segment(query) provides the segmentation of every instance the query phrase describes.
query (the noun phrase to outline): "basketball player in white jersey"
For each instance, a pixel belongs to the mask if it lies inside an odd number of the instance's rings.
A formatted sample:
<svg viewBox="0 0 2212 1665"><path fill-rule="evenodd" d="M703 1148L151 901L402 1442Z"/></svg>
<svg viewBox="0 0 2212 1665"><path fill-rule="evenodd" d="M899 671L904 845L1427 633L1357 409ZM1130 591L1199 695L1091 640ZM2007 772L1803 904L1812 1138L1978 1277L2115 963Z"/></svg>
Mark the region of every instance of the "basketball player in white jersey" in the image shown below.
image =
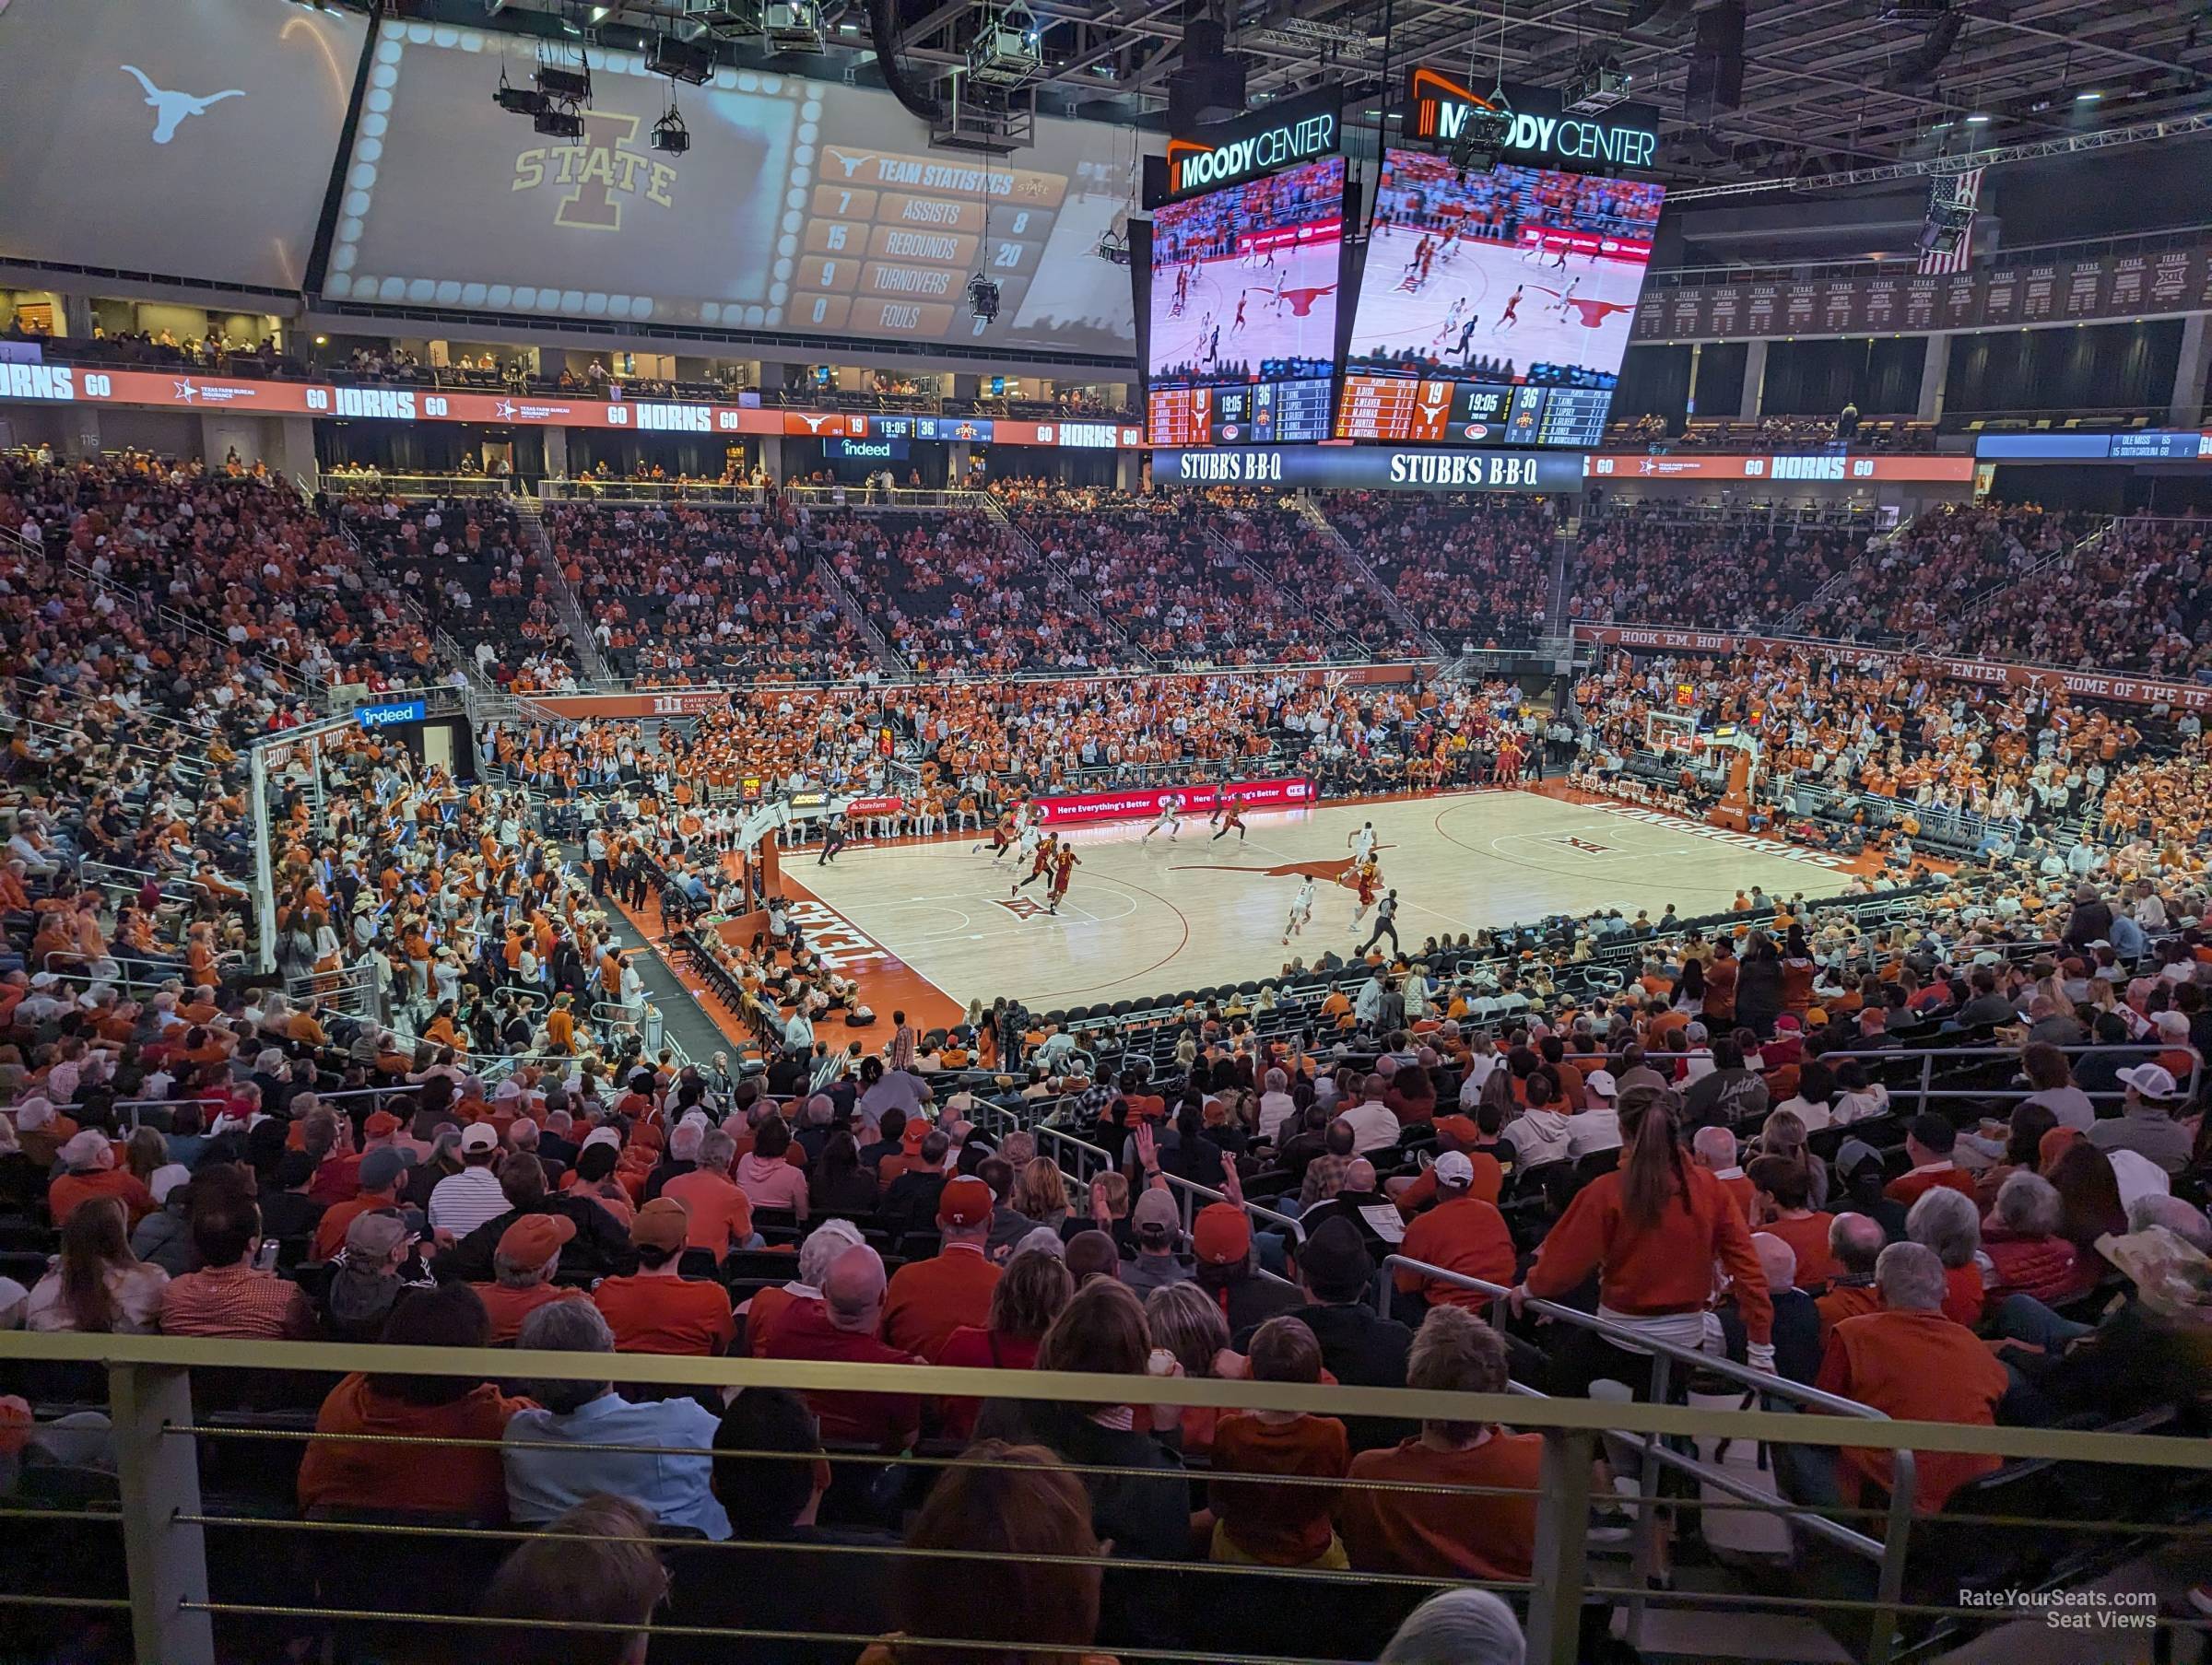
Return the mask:
<svg viewBox="0 0 2212 1665"><path fill-rule="evenodd" d="M1347 843L1353 851L1353 862L1355 866L1364 863L1375 851L1379 841L1371 822L1365 822L1357 832L1347 837Z"/></svg>
<svg viewBox="0 0 2212 1665"><path fill-rule="evenodd" d="M1292 937L1300 933L1310 921L1315 898L1316 885L1314 879L1308 875L1303 881L1291 905L1282 944L1287 946Z"/></svg>
<svg viewBox="0 0 2212 1665"><path fill-rule="evenodd" d="M1140 838L1140 842L1147 841L1153 834L1165 828L1171 842L1176 839L1180 828L1179 810L1181 806L1181 798L1174 794L1169 794L1161 800L1159 816L1146 830Z"/></svg>

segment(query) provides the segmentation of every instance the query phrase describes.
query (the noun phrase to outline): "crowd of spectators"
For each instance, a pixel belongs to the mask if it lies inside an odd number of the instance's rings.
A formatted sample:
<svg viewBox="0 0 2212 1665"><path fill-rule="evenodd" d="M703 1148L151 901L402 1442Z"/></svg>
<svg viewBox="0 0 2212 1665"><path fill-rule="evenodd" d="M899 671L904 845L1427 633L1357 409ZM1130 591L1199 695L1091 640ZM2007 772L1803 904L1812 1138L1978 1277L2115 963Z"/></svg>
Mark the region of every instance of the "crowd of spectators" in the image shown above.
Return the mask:
<svg viewBox="0 0 2212 1665"><path fill-rule="evenodd" d="M1898 645L1941 646L1976 599L1992 594L2064 550L2089 526L2087 518L2023 506L1947 504L1918 514L1895 536L1868 539L1849 562L1834 568L1844 580L1800 619L1798 634Z"/></svg>
<svg viewBox="0 0 2212 1665"><path fill-rule="evenodd" d="M1164 664L1253 665L1277 662L1312 662L1325 657L1328 638L1310 605L1259 579L1235 551L1206 538L1201 499L1161 496L1146 499L1103 488L1073 490L1016 481L996 485L1017 526L1081 586L1088 587L1100 607L1148 656Z"/></svg>
<svg viewBox="0 0 2212 1665"><path fill-rule="evenodd" d="M1567 580L1570 615L1572 618L1681 625L1712 628L1773 628L1853 558L1846 534L1790 526L1706 523L1663 501L1617 506L1577 538Z"/></svg>
<svg viewBox="0 0 2212 1665"><path fill-rule="evenodd" d="M1546 635L1555 550L1550 503L1503 496L1454 498L1424 494L1347 492L1324 495L1322 509L1414 619L1448 651L1526 644Z"/></svg>
<svg viewBox="0 0 2212 1665"><path fill-rule="evenodd" d="M963 511L933 517L894 514L815 518L808 532L843 581L915 674L924 678L1053 671L1074 673L1119 667L1134 659L1122 634L1107 623L1095 596L1031 543L980 513Z"/></svg>
<svg viewBox="0 0 2212 1665"><path fill-rule="evenodd" d="M1924 635L1939 650L1986 659L2147 674L2183 681L2202 681L2212 667L2212 605L2205 580L2207 522L2133 516L2117 519L2097 534L2075 537L2065 559L2026 582L2007 585L2001 575L1978 605L1929 621Z"/></svg>
<svg viewBox="0 0 2212 1665"><path fill-rule="evenodd" d="M647 1533L726 1540L811 1530L826 1503L878 1544L1036 1556L1065 1599L988 1610L940 1576L842 1589L875 1665L926 1658L905 1636L982 1635L1074 1658L1189 1642L1224 1650L1364 1616L1301 1591L1227 1620L1147 1559L1512 1581L1532 1572L1540 1439L1501 1425L1147 1404L1143 1377L1575 1394L1643 1366L1453 1283L1453 1273L1547 1300L1590 1286L1613 1322L1917 1419L2038 1424L2108 1419L2190 1389L2188 1352L2119 1275L2112 1237L2148 1230L2212 1249L2202 1060L2212 1028L2204 870L2212 777L2197 727L2155 755L2130 721L2059 692L1951 684L1911 662L1807 656L1606 664L1574 690L1594 759L1639 746L1655 709L1759 725L1773 776L2023 827L1910 897L1855 880L1879 915L1747 896L1721 925L1605 916L1401 954L1287 1027L1270 1006L1197 1015L1167 1055L1004 1011L923 1036L895 1019L877 1057L813 1038L855 991L802 952L748 959L771 1038L761 1073L650 1057L628 1023L589 1015L641 995L604 897L631 843L665 873L712 872L735 810L700 800L721 774L909 794L893 830L938 830L1083 769L1225 774L1268 759L1435 785L1535 741L1510 686L1342 686L1300 673L752 689L690 728L537 723L487 733L493 763L556 796L615 789L581 873L518 789L462 782L371 729L273 756L276 983L247 977L245 745L298 722L328 684L427 681L434 662L400 595L493 646L549 587L499 506L362 504L341 525L268 482L124 458L88 466L0 459L0 640L12 679L11 833L0 867L0 1213L52 1249L52 1264L0 1290L0 1320L42 1330L605 1354L600 1379L533 1383L364 1372L320 1391L290 1500L305 1511L396 1510L457 1525L547 1527L488 1585L491 1617L643 1624L670 1587ZM706 632L782 675L839 665L805 540L853 532L769 504L747 515L655 508L563 511L552 544L609 651L690 651ZM944 1400L884 1389L665 1397L621 1389L624 1353L1105 1372L1133 1378L1127 1405ZM1392 651L1398 627L1314 529L1233 498L1108 514L1187 522L1243 549L1340 634ZM1415 512L1348 500L1328 506L1347 536L1415 550L1377 569L1479 589L1538 527L1523 510ZM798 1579L684 1578L686 1621L806 1628L831 1584L818 1562ZM982 522L884 528L884 571L1006 577L1025 558ZM1878 1453L1790 1448L1776 1466L1791 1495L1815 1507L1877 1500L1895 1477ZM2006 514L1926 534L1938 556L2016 572L2049 525ZM1365 1655L1421 1660L1421 1626L1503 1645L1511 1619L1465 1604L1359 1635ZM933 1437L971 1455L931 1486L814 1457L898 1454ZM2187 540L2148 534L2168 640L2191 629ZM1983 1047L1946 1098L1919 1100L1888 1053ZM1093 1186L1074 1188L1019 1120L1043 1115L1108 1157ZM1923 1462L1914 1507L1929 1514L1997 1466L1974 1458ZM2103 836L2066 850L2040 835L2101 791ZM1065 501L1010 494L1062 542L1088 525ZM1416 1260L1378 1296L1379 1210ZM366 1435L500 1442L423 1456ZM330 995L358 975L377 1017L346 1016ZM1185 1226L1173 1183L1220 1190Z"/></svg>

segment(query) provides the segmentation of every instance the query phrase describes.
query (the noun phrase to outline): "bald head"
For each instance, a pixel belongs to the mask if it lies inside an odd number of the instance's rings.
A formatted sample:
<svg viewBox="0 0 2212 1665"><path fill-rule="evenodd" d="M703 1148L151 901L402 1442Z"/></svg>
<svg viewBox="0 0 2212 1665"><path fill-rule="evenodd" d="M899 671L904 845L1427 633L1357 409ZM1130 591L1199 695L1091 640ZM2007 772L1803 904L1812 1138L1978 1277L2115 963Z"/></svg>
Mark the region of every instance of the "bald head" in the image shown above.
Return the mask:
<svg viewBox="0 0 2212 1665"><path fill-rule="evenodd" d="M846 1249L832 1260L821 1284L827 1316L831 1326L841 1331L872 1333L877 1329L887 1283L883 1261L875 1249L864 1244Z"/></svg>
<svg viewBox="0 0 2212 1665"><path fill-rule="evenodd" d="M1778 1293L1794 1288L1797 1270L1797 1255L1790 1244L1771 1233L1759 1233L1753 1236L1752 1242L1770 1291Z"/></svg>
<svg viewBox="0 0 2212 1665"><path fill-rule="evenodd" d="M1861 1275L1872 1273L1887 1240L1883 1226L1871 1217L1853 1212L1836 1215L1830 1228L1830 1250L1847 1272Z"/></svg>
<svg viewBox="0 0 2212 1665"><path fill-rule="evenodd" d="M1373 1164L1364 1157L1353 1161L1346 1170L1341 1189L1347 1191L1364 1194L1374 1190L1377 1181L1377 1175Z"/></svg>
<svg viewBox="0 0 2212 1665"><path fill-rule="evenodd" d="M1700 1163L1710 1169L1720 1170L1734 1166L1736 1158L1736 1142L1734 1134L1726 1128L1708 1126L1698 1129L1692 1139L1693 1153Z"/></svg>

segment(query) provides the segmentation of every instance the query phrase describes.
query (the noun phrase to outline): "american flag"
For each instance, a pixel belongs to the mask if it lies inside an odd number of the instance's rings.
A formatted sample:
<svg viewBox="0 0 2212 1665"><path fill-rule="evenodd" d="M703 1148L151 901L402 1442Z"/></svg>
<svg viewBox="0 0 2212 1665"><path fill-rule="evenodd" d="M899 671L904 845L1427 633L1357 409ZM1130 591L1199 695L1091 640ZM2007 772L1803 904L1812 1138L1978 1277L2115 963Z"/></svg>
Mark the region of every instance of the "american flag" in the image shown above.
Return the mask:
<svg viewBox="0 0 2212 1665"><path fill-rule="evenodd" d="M1937 175L1932 184L1930 208L1944 205L1965 209L1969 217L1953 247L1947 251L1939 246L1922 252L1917 269L1923 275L1948 274L1965 270L1970 263L1972 213L1977 205L1983 170L1978 167L1959 173Z"/></svg>

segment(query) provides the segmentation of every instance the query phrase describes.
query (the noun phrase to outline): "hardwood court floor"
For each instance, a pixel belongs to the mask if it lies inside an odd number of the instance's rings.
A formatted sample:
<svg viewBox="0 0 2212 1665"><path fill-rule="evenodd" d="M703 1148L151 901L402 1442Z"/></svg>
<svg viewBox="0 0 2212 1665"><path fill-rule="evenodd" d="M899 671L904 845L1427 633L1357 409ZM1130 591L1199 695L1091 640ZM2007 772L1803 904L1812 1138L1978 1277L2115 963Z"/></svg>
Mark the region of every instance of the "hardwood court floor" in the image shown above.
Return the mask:
<svg viewBox="0 0 2212 1665"><path fill-rule="evenodd" d="M1043 913L1043 880L1009 899L1013 858L995 864L967 838L850 848L832 866L819 867L804 849L785 856L786 890L813 898L867 943L850 966L867 990L871 967L891 959L957 1003L1013 994L1035 1011L1144 997L1276 975L1290 956L1354 949L1351 893L1323 879L1311 924L1286 950L1279 941L1303 871L1325 876L1349 859L1348 844L1364 820L1375 823L1383 883L1400 890L1399 937L1409 951L1427 937L1611 906L1659 915L1670 902L1685 916L1726 909L1736 890L1757 885L1780 897L1830 895L1843 888L1853 864L1622 805L1571 802L1529 791L1484 791L1253 814L1246 838L1214 840L1203 816L1184 822L1180 837L1142 838L1145 822L1111 823L1070 831L1080 863L1058 918Z"/></svg>

